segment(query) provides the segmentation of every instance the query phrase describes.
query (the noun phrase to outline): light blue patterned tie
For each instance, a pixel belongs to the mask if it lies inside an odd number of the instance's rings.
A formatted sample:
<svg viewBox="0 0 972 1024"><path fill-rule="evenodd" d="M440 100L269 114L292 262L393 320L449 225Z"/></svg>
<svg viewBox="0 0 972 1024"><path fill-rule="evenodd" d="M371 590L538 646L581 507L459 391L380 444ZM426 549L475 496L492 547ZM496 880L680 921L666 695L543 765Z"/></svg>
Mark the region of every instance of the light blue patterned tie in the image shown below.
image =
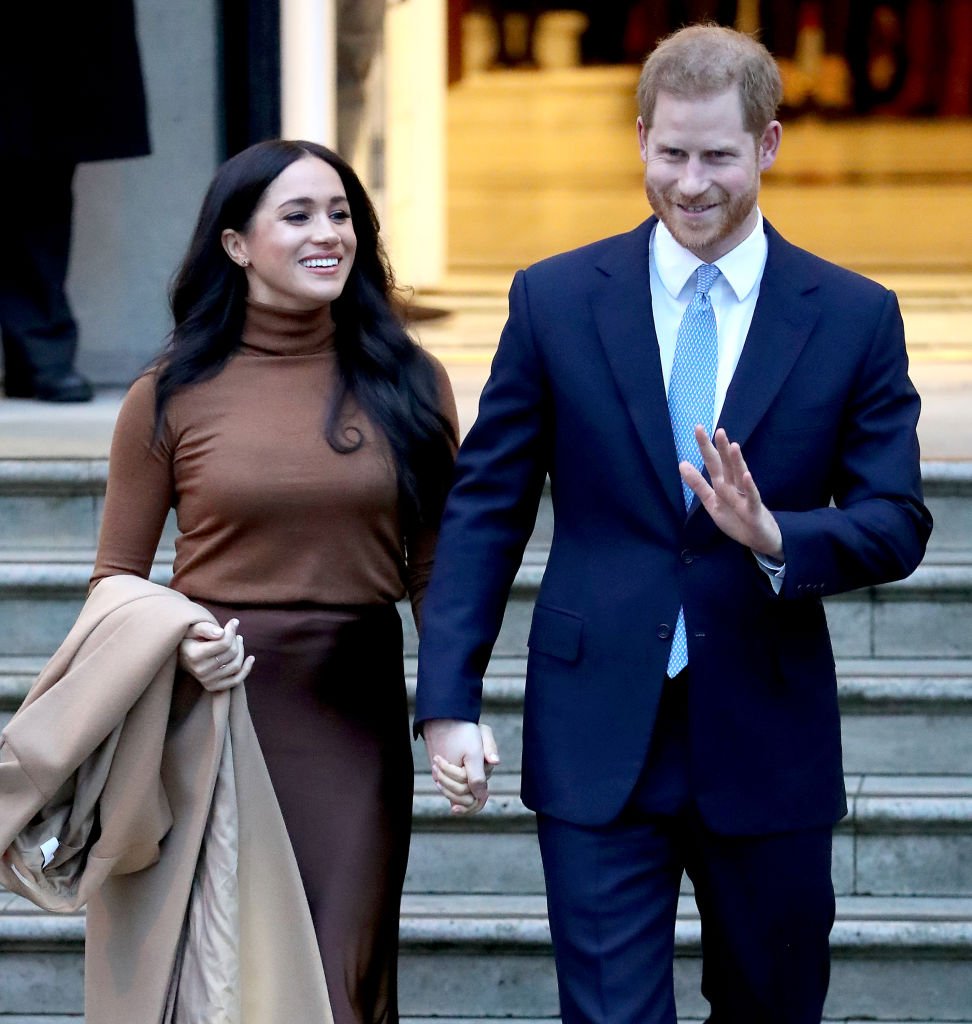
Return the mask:
<svg viewBox="0 0 972 1024"><path fill-rule="evenodd" d="M689 462L701 470L704 463L694 433L695 424L702 424L711 436L718 365L718 340L716 319L708 294L720 272L715 265L702 264L698 267L696 291L682 318L678 331L668 393L669 409L678 460ZM688 656L684 609L680 607L674 633L667 673L672 678L688 665ZM683 481L682 486L686 511L695 495Z"/></svg>

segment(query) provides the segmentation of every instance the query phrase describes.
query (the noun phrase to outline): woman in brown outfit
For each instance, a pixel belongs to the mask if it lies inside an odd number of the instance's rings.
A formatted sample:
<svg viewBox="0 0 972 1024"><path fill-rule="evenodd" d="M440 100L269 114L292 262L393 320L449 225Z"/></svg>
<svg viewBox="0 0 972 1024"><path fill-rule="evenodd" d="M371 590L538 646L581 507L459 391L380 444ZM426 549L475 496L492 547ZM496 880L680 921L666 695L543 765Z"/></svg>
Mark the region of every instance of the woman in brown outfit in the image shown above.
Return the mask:
<svg viewBox="0 0 972 1024"><path fill-rule="evenodd" d="M396 967L399 908L409 845L412 781L400 622L393 602L408 594L417 618L431 566L437 524L450 478L457 433L454 399L444 369L409 338L389 302L393 282L372 206L354 172L335 153L309 142L272 141L251 147L218 169L171 294L175 325L167 349L125 398L115 430L95 581L118 573L148 577L169 507L176 508L179 531L171 586L212 610L223 628L195 626L180 646L181 667L211 688L245 682L250 711L296 855L314 922L336 1024L397 1023Z"/></svg>

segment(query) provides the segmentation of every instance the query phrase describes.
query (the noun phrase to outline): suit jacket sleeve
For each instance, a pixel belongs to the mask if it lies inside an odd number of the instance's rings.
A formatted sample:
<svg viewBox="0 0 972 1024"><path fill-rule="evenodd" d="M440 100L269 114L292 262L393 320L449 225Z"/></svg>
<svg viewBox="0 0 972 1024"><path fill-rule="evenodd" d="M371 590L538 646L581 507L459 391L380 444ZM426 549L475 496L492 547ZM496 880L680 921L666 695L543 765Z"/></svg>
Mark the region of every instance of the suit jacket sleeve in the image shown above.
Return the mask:
<svg viewBox="0 0 972 1024"><path fill-rule="evenodd" d="M461 446L457 462L456 480L445 509L432 577L425 599L419 657L415 726L434 717L478 721L482 689L482 678L501 625L507 598L534 525L548 465L547 414L547 377L532 335L527 289L523 272L517 274L510 290L510 311L482 397L477 421Z"/></svg>
<svg viewBox="0 0 972 1024"><path fill-rule="evenodd" d="M431 574L438 535L438 526L422 525L406 536L404 545L406 553L405 578L406 587L416 625L421 629L421 617L422 605ZM435 357L426 354L434 369L438 388L441 413L449 423L457 446L459 433L458 413L451 383L444 367Z"/></svg>
<svg viewBox="0 0 972 1024"><path fill-rule="evenodd" d="M773 510L783 534L786 574L781 594L783 598L819 597L898 579L910 574L921 560L931 528L931 516L923 505L918 443L916 431L921 402L909 378L902 319L894 293L886 292L870 345L851 388L834 456L832 505L807 511Z"/></svg>

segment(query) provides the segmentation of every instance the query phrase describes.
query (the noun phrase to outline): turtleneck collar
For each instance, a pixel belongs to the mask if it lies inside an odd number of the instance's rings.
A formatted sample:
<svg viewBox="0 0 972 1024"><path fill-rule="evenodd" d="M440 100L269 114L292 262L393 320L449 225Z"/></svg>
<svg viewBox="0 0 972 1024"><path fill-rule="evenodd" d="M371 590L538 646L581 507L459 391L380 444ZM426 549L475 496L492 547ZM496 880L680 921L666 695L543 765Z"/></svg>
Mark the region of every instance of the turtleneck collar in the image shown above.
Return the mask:
<svg viewBox="0 0 972 1024"><path fill-rule="evenodd" d="M263 304L247 298L246 313L242 338L244 351L250 354L284 356L312 354L330 348L333 344L335 329L329 304L317 309L306 311L296 311Z"/></svg>

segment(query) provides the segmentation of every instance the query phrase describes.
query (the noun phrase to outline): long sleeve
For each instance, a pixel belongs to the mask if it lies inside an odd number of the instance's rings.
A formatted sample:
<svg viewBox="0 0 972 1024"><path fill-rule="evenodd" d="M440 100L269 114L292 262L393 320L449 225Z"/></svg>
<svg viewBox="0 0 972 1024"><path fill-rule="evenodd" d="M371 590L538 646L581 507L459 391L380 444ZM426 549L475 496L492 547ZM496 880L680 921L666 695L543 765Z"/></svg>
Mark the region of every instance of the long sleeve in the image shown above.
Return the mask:
<svg viewBox="0 0 972 1024"><path fill-rule="evenodd" d="M158 443L154 443L154 377L147 375L136 381L123 402L115 427L110 453L109 472L104 511L92 583L112 575L127 574L148 578L168 511L172 505L174 492L170 440L164 435Z"/></svg>

